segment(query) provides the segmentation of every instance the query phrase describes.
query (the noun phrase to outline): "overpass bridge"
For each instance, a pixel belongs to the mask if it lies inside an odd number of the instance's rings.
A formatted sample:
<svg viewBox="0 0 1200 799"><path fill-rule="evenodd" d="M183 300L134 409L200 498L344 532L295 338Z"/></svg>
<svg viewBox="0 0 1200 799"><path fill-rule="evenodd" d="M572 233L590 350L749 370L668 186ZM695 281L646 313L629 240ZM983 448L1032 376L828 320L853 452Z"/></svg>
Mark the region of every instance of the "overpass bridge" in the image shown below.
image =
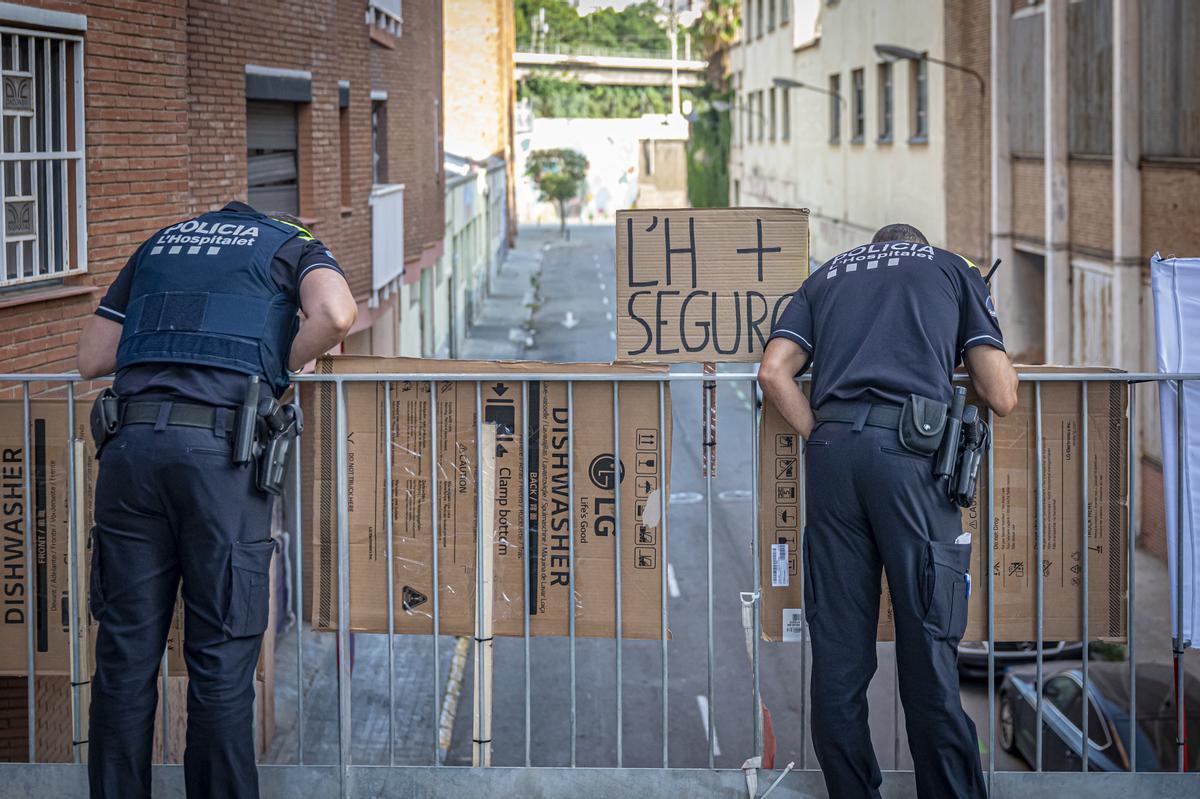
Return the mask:
<svg viewBox="0 0 1200 799"><path fill-rule="evenodd" d="M679 86L693 89L703 84L707 61L695 59L678 59L673 62L669 57L613 54L598 52L543 52L517 51L514 55L515 78L519 81L531 76L550 76L591 85L671 86L672 64L677 68Z"/></svg>

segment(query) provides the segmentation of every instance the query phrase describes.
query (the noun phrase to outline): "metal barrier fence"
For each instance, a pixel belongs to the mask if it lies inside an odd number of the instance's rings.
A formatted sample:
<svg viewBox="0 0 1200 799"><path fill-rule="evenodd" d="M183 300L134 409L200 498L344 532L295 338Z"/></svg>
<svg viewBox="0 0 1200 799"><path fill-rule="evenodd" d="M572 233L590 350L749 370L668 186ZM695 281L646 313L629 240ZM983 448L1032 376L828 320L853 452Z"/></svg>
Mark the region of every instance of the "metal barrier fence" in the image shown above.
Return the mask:
<svg viewBox="0 0 1200 799"><path fill-rule="evenodd" d="M567 790L578 795L597 795L633 787L647 795L672 795L684 790L714 790L744 787L741 775L734 769L715 769L717 730L714 667L715 662L713 524L713 479L711 470L705 472L705 515L704 544L707 585L706 608L707 653L705 733L708 773L672 769L667 752L670 738L668 699L671 673L668 644L668 611L670 604L667 563L661 564L661 622L659 691L661 695L661 769L627 769L623 760L624 696L622 635L615 635L615 694L612 701L616 720L616 758L612 768L600 770L607 776L602 789L588 782L596 776L597 769L576 769L578 729L576 669L576 602L568 602L570 765L570 769L531 768L531 729L534 721L531 710L529 579L529 546L524 546L523 680L525 689L523 722L524 728L524 761L518 773L506 768L491 769L494 774L472 771L464 778L463 769L443 766L439 753L439 732L436 714L429 742L430 759L428 767L417 765L397 766L395 754L396 678L394 657L395 603L392 512L386 514L387 599L389 732L388 765L395 773L383 773L376 767L355 765L352 743L351 654L351 625L339 622L349 618L349 562L347 430L347 384L375 383L383 386L383 430L392 430L391 386L403 382L428 384L433 397L436 385L448 381L474 384L476 420L483 420L482 390L485 382L521 383L522 399L527 403L530 382L565 382L567 394L567 450L573 457L575 432L574 391L576 384L594 382L612 383L613 456L616 470L621 468L620 388L627 384L648 382L657 384L659 430L667 430L667 386L713 387L713 393L702 391L705 420L718 384L732 388L741 396L756 397L756 378L753 372L645 374L620 376L600 373L562 373L431 374L356 374L299 376L298 381L332 384L336 399L336 496L337 550L336 554L338 627L336 634L337 668L337 769L325 764L305 763L305 693L302 685L297 685L297 756L295 765L262 766L264 795L281 795L301 787L309 795L356 795L359 791L410 788L427 788L518 791L537 796ZM990 790L996 795L1047 795L1065 790L1083 791L1096 796L1116 796L1150 789L1163 796L1188 795L1200 785L1195 775L1132 774L1120 779L1110 775L1086 774L1090 769L1088 724L1089 676L1087 649L1089 638L1088 613L1088 557L1082 557L1081 604L1083 611L1080 640L1085 643L1081 674L1083 694L1082 730L1078 730L1083 773L1077 778L1043 772L1043 661L1044 589L1042 568L1036 574L1037 651L1036 656L1036 711L1037 717L1035 774L999 771L995 766L997 669L995 659L994 524L988 524L985 544L987 548L987 633L988 702L987 707L987 756L984 765ZM1128 462L1126 479L1128 580L1125 611L1128 619L1127 660L1129 664L1129 771L1137 772L1137 640L1135 636L1135 535L1137 511L1135 471L1137 463L1136 385L1172 381L1182 397L1183 382L1200 379L1200 374L1055 373L1022 375L1022 380L1033 383L1037 440L1042 441L1042 386L1047 383L1069 381L1087 383L1101 382L1122 385L1127 394L1128 433L1125 445ZM723 434L744 443L743 434L750 440L752 514L746 519L748 526L737 533L747 535L754 582L745 596L751 604L751 633L748 639L752 688L745 700L753 722L753 750L746 755L762 753L764 737L759 647L761 624L758 517L758 445L761 416L759 403L751 399L749 426L742 432ZM38 764L36 725L33 591L25 591L25 615L27 632L29 765L0 765L0 775L6 775L8 788L0 787L0 795L57 795L69 786L80 787L85 778L81 769ZM0 384L20 384L24 424L23 475L25 496L31 496L30 427L31 386L65 384L71 457L75 457L75 401L77 374L0 374ZM71 576L68 601L71 645L74 761L80 763L80 742L86 740L86 731L80 729L80 686L89 676L80 673L79 632L75 626L81 587L76 579L78 558L75 514L71 513L67 568ZM807 743L801 738L800 768L780 784L780 795L809 795L809 791L821 792L816 764L808 762ZM433 659L433 702L437 708L441 695L440 610L438 589L431 595ZM1082 540L1087 542L1088 391L1080 391L1083 486ZM568 465L570 544L568 593L575 596L575 565L576 513L573 465ZM304 568L301 561L305 547L297 545L291 594L298 625L303 625ZM1038 558L1041 562L1045 533L1042 457L1037 458L1037 506L1035 536ZM1179 678L1174 701L1176 716L1178 753L1176 770L1184 771L1184 720L1183 695L1185 680ZM992 450L988 449L988 482L981 488L979 500L989 519L994 519L996 502ZM295 529L302 532L303 490L300 467L296 463L293 495L288 498L295 516ZM622 630L622 575L618 556L612 577L615 597L614 618L616 630ZM911 795L911 784L889 771L885 780L885 792L890 796ZM429 431L430 453L437 453L439 427L436 402L430 402ZM392 508L392 446L387 446L385 463L386 507ZM524 541L528 541L530 517L528 471L523 476ZM620 490L615 490L615 552L622 552ZM664 552L668 535L668 491L659 491ZM303 676L305 635L297 634L295 644L298 682ZM477 564L482 562L484 553L483 514L478 512L479 527L476 531ZM436 497L439 477L435 454L429 465L430 497ZM161 703L164 725L167 714L166 660L164 652ZM70 468L68 488L71 507L75 505L80 489ZM658 436L658 455L664 468L669 461L665 435ZM439 586L437 543L431 547L433 586ZM33 546L24 547L25 575L33 576ZM438 541L438 501L432 501L432 541ZM34 522L29 501L23 505L26 540ZM167 769L155 779L163 779L178 793L180 780ZM1178 425L1180 467L1185 454L1184 425ZM801 647L801 683L807 683L806 646ZM529 435L526 427L521 443L524 462L528 462ZM1179 507L1165 512L1182 514L1185 496L1180 476ZM894 748L898 756L900 745L898 714L894 726ZM477 426L476 435L477 457L481 456L483 435ZM686 661L674 668L690 672L697 664ZM801 705L802 737L807 727L807 713ZM479 614L483 596L477 591L475 613ZM483 493L476 484L476 497L481 511ZM164 735L164 760L168 760L168 736ZM1182 558L1177 559L1180 582L1183 574ZM1180 613L1179 624L1182 629L1182 603L1176 603ZM1182 525L1176 527L1182 543Z"/></svg>

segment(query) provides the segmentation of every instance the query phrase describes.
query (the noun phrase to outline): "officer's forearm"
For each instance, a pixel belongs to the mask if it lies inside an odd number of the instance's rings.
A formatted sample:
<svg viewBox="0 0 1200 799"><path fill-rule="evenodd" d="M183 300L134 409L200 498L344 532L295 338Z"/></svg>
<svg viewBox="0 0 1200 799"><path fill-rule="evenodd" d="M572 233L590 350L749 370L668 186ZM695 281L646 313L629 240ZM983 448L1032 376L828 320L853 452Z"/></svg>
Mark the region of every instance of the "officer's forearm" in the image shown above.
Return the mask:
<svg viewBox="0 0 1200 799"><path fill-rule="evenodd" d="M304 321L292 344L289 360L289 369L297 371L303 368L305 364L326 353L338 345L345 337L353 323L353 317L342 319L324 316L315 316Z"/></svg>
<svg viewBox="0 0 1200 799"><path fill-rule="evenodd" d="M793 377L776 373L765 375L760 373L759 382L767 399L772 403L792 428L798 432L804 439L808 438L815 424L815 417L808 400Z"/></svg>

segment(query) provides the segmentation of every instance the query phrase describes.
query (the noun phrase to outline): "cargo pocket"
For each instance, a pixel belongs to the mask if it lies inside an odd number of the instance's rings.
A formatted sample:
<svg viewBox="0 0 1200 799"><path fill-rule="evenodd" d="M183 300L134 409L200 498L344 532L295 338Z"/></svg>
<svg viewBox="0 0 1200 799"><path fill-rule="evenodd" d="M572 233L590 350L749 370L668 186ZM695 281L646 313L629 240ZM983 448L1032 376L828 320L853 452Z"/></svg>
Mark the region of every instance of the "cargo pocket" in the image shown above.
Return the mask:
<svg viewBox="0 0 1200 799"><path fill-rule="evenodd" d="M802 585L804 609L806 620L811 624L819 608L816 599L817 594L814 580L810 554L810 531L805 527L801 543L802 571Z"/></svg>
<svg viewBox="0 0 1200 799"><path fill-rule="evenodd" d="M936 639L958 642L964 634L967 620L967 573L970 561L971 545L930 541L927 546L923 575L923 590L926 607L924 622L925 629Z"/></svg>
<svg viewBox="0 0 1200 799"><path fill-rule="evenodd" d="M256 636L265 632L268 621L270 596L269 575L270 564L276 545L273 539L251 543L235 542L232 547L230 565L231 580L229 602L225 620L225 633L232 638Z"/></svg>
<svg viewBox="0 0 1200 799"><path fill-rule="evenodd" d="M104 595L100 549L94 526L89 533L90 549L90 562L88 595L89 611L93 619L99 622L104 606Z"/></svg>

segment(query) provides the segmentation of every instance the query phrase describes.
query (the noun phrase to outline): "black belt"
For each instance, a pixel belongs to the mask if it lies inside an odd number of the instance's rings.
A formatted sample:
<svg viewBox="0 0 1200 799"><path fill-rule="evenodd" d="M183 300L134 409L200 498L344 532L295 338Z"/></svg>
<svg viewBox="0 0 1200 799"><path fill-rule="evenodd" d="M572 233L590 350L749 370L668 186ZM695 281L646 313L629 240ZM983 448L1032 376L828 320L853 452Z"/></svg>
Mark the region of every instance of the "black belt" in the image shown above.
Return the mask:
<svg viewBox="0 0 1200 799"><path fill-rule="evenodd" d="M866 417L862 424L894 430L898 430L902 406L890 404L876 404L853 401L830 400L823 404L815 413L817 422L837 422L858 423L865 410Z"/></svg>
<svg viewBox="0 0 1200 799"><path fill-rule="evenodd" d="M158 424L165 405L170 405L165 421L167 425L201 428L211 430L216 429L218 412L226 409L217 408L212 406L179 402L164 401L162 402L130 402L125 405L122 412L122 425L137 424Z"/></svg>

